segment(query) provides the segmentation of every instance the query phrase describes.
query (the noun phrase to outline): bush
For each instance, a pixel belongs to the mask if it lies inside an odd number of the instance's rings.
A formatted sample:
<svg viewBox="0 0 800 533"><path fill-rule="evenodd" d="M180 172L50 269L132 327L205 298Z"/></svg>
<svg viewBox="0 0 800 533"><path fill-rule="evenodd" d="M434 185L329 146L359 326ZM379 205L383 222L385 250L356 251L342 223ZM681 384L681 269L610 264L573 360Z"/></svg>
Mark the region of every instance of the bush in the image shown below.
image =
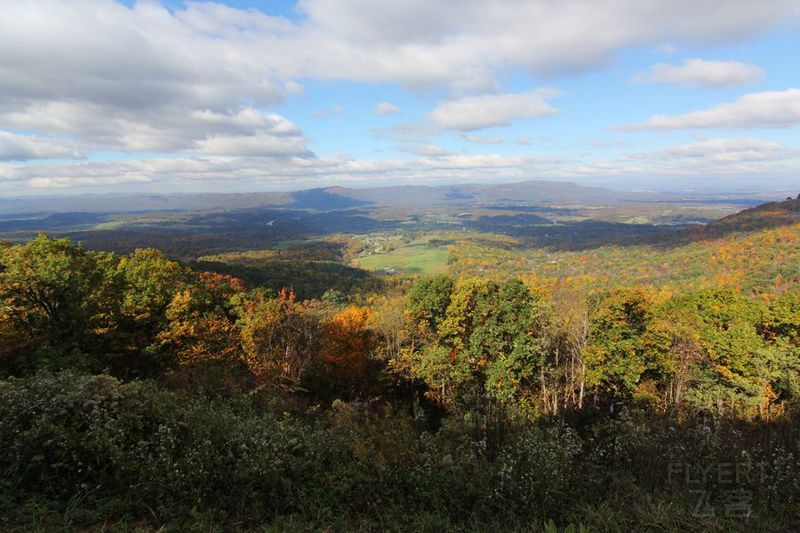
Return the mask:
<svg viewBox="0 0 800 533"><path fill-rule="evenodd" d="M167 391L148 381L123 383L112 377L63 372L0 382L0 516L16 513L30 529L49 529L53 512L90 525L112 519L130 523L143 520L180 529L199 522L205 531L215 525L227 528L271 524L274 529L394 530L536 529L532 524L584 524L594 529L781 529L797 520L800 472L798 427L792 420L768 426L695 417L685 422L639 410L626 410L572 427L563 420L513 421L491 424L477 412L450 414L437 432L426 431L426 421L397 412L386 402L334 402L330 409L313 408L293 415L274 409L256 394L214 399ZM732 488L747 491L755 518L733 520L721 515L725 496ZM708 491L720 517L696 517L697 490ZM734 483L717 475L719 466L729 473L734 464L756 474ZM682 477L691 468L693 480Z"/></svg>
<svg viewBox="0 0 800 533"><path fill-rule="evenodd" d="M327 452L321 432L303 424L279 420L268 413L257 413L244 399L236 401L211 401L161 390L149 382L122 383L108 376L88 376L68 372L0 383L0 467L5 473L0 484L5 491L26 492L64 501L81 494L93 497L116 498L130 502L133 511L149 508L164 511L196 506L232 510L255 506L263 516L293 508L297 482L311 477L322 468Z"/></svg>

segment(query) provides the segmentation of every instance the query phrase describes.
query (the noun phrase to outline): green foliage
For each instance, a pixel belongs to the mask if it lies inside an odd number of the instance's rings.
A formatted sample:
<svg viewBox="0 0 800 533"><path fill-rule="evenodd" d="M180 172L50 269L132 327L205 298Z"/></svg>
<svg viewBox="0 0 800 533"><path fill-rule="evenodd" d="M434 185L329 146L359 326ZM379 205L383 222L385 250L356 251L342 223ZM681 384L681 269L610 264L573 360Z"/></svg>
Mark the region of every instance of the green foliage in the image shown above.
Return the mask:
<svg viewBox="0 0 800 533"><path fill-rule="evenodd" d="M673 465L742 464L766 474L739 483L753 498L765 529L796 521L800 477L797 421L800 396L800 296L795 285L756 295L724 280L707 287L676 290L639 285L593 289L569 279L537 285L535 278L495 280L438 277L399 280L390 294L353 294L327 286L322 300L301 299L290 289L249 288L232 274L191 271L154 250L138 250L127 256L88 251L65 240L40 237L26 244L0 247L0 374L20 376L0 382L0 509L14 509L83 507L98 520L111 516L183 527L191 521L243 528L267 521L276 529L417 529L558 528L634 529L642 521L650 529L721 529L754 525L717 518L694 522L685 486L665 476ZM719 479L703 481L703 490L727 491Z"/></svg>
<svg viewBox="0 0 800 533"><path fill-rule="evenodd" d="M640 289L617 289L594 294L589 302L591 326L589 334L589 347L586 354L587 368L587 382L589 386L597 387L598 391L622 398L630 396L645 368L640 340L649 320L650 303L648 294Z"/></svg>
<svg viewBox="0 0 800 533"><path fill-rule="evenodd" d="M418 366L420 376L430 385L431 394L448 403L459 402L468 394L484 395L507 403L519 398L524 384L535 374L543 359L542 332L546 307L532 292L519 281L510 280L501 284L471 280L460 282L449 291L448 278L434 278L420 283L409 296L409 313L418 320L424 320L430 332L435 332L436 340L418 353Z"/></svg>
<svg viewBox="0 0 800 533"><path fill-rule="evenodd" d="M501 431L477 432L473 416L449 417L437 432L422 430L415 420L394 411L384 403L335 402L330 409L294 416L263 404L256 396L214 400L166 391L148 382L122 383L113 378L68 372L0 382L0 510L18 520L30 520L34 501L54 510L79 529L111 520L170 529L187 529L190 524L248 527L266 523L277 529L293 524L300 529L373 529L415 530L422 526L458 530L498 527L518 531L540 523L548 532L561 522L570 531L610 527L656 530L665 528L737 530L785 529L797 519L795 500L800 495L798 429L794 421L774 425L710 424L698 417L684 422L638 410L621 410L618 416L572 426L563 421L510 422ZM717 499L733 486L732 475L719 476L717 468L729 473L734 466L749 474L736 479L735 487L748 493L752 517L736 518L723 514L724 500L709 501L720 513L711 518L696 515L694 490L708 491Z"/></svg>
<svg viewBox="0 0 800 533"><path fill-rule="evenodd" d="M299 480L314 473L309 468L320 461L318 454L325 454L323 444L300 424L283 425L268 414L256 414L246 402L223 403L203 401L163 391L148 383L123 384L107 376L84 376L66 373L54 376L45 375L0 384L0 444L0 463L5 474L0 485L7 491L32 492L61 501L80 493L93 498L115 497L132 502L134 512L142 512L149 506L157 513L188 507L227 506L231 509L260 506L267 515L286 505L292 478Z"/></svg>
<svg viewBox="0 0 800 533"><path fill-rule="evenodd" d="M427 327L429 332L435 332L445 316L446 311L450 303L454 282L452 278L443 275L423 279L413 286L409 294L407 308L412 320L417 324Z"/></svg>
<svg viewBox="0 0 800 533"><path fill-rule="evenodd" d="M578 251L557 249L534 245L523 239L465 239L450 248L450 274L457 276L478 276L488 279L501 279L518 276L539 284L551 284L561 280L568 280L592 288L630 287L638 284L669 288L678 292L726 287L748 294L777 293L795 288L800 284L800 223L749 232L700 233L692 237L654 243L630 242L587 247Z"/></svg>
<svg viewBox="0 0 800 533"><path fill-rule="evenodd" d="M251 286L261 286L277 291L284 287L292 289L302 299L321 297L326 291L333 289L346 293L353 293L360 290L377 289L381 286L380 280L369 276L366 271L331 261L309 261L289 259L223 263L215 260L204 260L190 263L195 270L208 271L234 276L243 280Z"/></svg>
<svg viewBox="0 0 800 533"><path fill-rule="evenodd" d="M113 328L120 312L115 300L121 285L116 269L117 258L109 254L86 252L81 245L74 245L67 239L52 240L41 235L24 245L3 248L0 257L0 299L3 303L3 320L31 346L32 352L29 359L21 364L36 367L62 368L76 366L87 368L101 364L96 353L99 333Z"/></svg>
<svg viewBox="0 0 800 533"><path fill-rule="evenodd" d="M122 303L122 311L136 321L150 321L156 326L160 326L166 310L176 291L180 290L187 282L187 272L175 262L167 260L161 251L153 249L138 249L129 256L122 257L119 262L118 269L122 275L125 285Z"/></svg>

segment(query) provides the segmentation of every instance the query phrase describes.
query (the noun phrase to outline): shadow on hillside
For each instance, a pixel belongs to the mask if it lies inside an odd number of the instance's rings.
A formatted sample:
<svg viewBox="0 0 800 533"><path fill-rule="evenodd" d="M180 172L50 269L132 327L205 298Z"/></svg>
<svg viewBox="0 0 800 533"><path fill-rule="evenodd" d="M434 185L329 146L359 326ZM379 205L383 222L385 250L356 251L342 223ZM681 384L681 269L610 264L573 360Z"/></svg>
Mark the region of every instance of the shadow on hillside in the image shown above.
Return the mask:
<svg viewBox="0 0 800 533"><path fill-rule="evenodd" d="M372 218L366 211L354 209L329 212L281 209L264 209L260 208L219 213L202 214L150 221L144 220L125 224L117 228L106 230L97 229L75 230L71 228L41 228L36 223L26 228L28 236L33 236L40 229L84 243L90 249L129 253L138 248L152 247L161 249L171 257L188 258L229 251L243 251L267 248L288 240L304 238L313 235L322 235L338 233L366 233L396 229L397 222Z"/></svg>
<svg viewBox="0 0 800 533"><path fill-rule="evenodd" d="M735 234L743 234L788 226L800 223L800 199L788 199L783 202L773 202L757 206L711 222L706 225L695 225L663 236L651 244L663 247L672 247L684 245L700 241L718 239Z"/></svg>
<svg viewBox="0 0 800 533"><path fill-rule="evenodd" d="M523 239L525 247L546 248L556 251L578 251L594 249L609 245L622 246L649 245L661 248L673 248L701 241L718 239L735 234L743 234L792 225L800 223L800 199L759 205L705 224L659 225L615 223L590 220L571 222L550 226L523 226L509 225L492 230Z"/></svg>
<svg viewBox="0 0 800 533"><path fill-rule="evenodd" d="M291 193L292 201L287 207L297 209L336 210L357 207L365 207L374 205L370 202L356 199L331 193L323 189L314 189L310 190Z"/></svg>
<svg viewBox="0 0 800 533"><path fill-rule="evenodd" d="M666 226L619 223L589 220L574 222L570 222L547 226L509 227L502 230L503 233L522 239L526 248L547 248L554 251L580 251L594 249L612 245L623 246L630 246L654 242L658 237L675 232L675 226Z"/></svg>
<svg viewBox="0 0 800 533"><path fill-rule="evenodd" d="M419 217L410 225L401 226L401 221L377 218L367 207L343 207L347 205L366 203L318 190L299 193L298 203L319 208L253 208L210 213L180 214L162 213L156 216L120 217L90 213L67 213L0 221L1 237L17 240L33 237L39 230L84 242L88 248L128 253L138 248L151 247L162 249L171 257L187 258L229 251L242 251L268 248L285 241L329 234L362 234L403 229L415 231L476 231L506 235L518 239L520 244L505 243L506 248L545 248L555 251L583 251L608 246L632 246L645 244L665 248L681 246L694 242L800 223L800 200L764 204L703 225L690 223L670 225L636 224L588 220L554 223L546 217L547 211L533 208L510 214L504 213L454 221L421 222ZM106 228L96 226L103 222L114 222ZM339 208L324 211L321 206ZM406 223L415 217L404 217Z"/></svg>
<svg viewBox="0 0 800 533"><path fill-rule="evenodd" d="M68 227L88 226L97 224L106 221L109 217L105 214L78 212L73 213L55 213L54 214L22 216L13 218L9 217L0 221L0 232L61 230Z"/></svg>
<svg viewBox="0 0 800 533"><path fill-rule="evenodd" d="M380 288L381 280L364 270L334 262L312 261L264 261L257 265L243 265L210 261L188 262L194 270L215 272L236 276L252 287L257 286L275 290L286 288L292 289L299 299L320 298L326 291L333 289L346 293L369 286L374 289Z"/></svg>

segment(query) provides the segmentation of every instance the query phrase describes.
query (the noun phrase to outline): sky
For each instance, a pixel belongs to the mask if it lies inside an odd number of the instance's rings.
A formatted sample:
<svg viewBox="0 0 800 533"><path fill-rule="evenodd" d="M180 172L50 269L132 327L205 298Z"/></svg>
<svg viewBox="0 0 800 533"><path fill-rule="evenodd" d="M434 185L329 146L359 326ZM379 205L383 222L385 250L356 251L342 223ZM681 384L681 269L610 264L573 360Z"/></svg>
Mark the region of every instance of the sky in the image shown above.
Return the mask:
<svg viewBox="0 0 800 533"><path fill-rule="evenodd" d="M796 0L415 0L335 0L191 2L172 0L0 0L0 196L146 192L234 192L290 190L337 185L350 187L514 181L541 179L640 190L800 190L800 3Z"/></svg>

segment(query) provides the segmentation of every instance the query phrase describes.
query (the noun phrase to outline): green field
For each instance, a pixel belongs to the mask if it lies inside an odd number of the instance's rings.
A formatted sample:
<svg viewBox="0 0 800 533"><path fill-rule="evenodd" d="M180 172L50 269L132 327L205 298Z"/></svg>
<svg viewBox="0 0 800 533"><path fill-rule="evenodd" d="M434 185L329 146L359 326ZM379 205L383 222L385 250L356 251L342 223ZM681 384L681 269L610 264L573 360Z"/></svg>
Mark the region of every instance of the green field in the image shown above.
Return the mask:
<svg viewBox="0 0 800 533"><path fill-rule="evenodd" d="M408 245L400 247L390 252L370 255L356 259L357 266L364 269L374 271L385 271L392 268L399 273L430 275L438 274L446 272L448 268L449 249L445 247L432 247L425 243L414 242Z"/></svg>

